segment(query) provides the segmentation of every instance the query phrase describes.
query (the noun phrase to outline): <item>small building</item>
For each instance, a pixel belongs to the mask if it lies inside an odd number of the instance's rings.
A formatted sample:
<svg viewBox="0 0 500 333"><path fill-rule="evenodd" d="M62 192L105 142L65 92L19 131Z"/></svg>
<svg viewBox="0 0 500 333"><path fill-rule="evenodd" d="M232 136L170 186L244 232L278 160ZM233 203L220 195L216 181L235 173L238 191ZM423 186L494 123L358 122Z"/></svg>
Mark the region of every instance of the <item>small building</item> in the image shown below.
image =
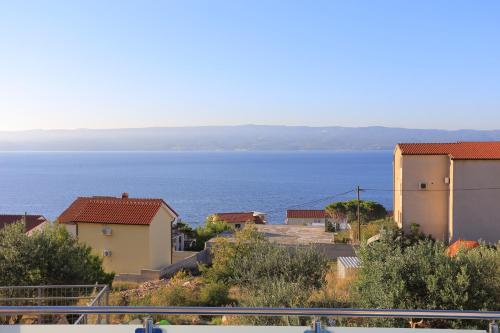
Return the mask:
<svg viewBox="0 0 500 333"><path fill-rule="evenodd" d="M257 212L229 212L225 213L215 213L209 216L208 219L213 222L224 222L233 228L237 230L241 229L247 224L265 224L266 220L265 213Z"/></svg>
<svg viewBox="0 0 500 333"><path fill-rule="evenodd" d="M500 239L500 216L497 210L500 200L500 142L458 142L454 143L400 143L395 148L393 165L394 189L393 193L394 219L402 230L409 231L412 224L418 224L422 232L436 239L451 242L461 239L482 240L495 243Z"/></svg>
<svg viewBox="0 0 500 333"><path fill-rule="evenodd" d="M94 253L102 257L104 269L109 272L114 272L118 274L142 274L142 270L160 270L172 263L172 225L179 216L163 199L130 198L125 192L121 197L78 197L60 216L57 222L64 225L81 241L89 245Z"/></svg>
<svg viewBox="0 0 500 333"><path fill-rule="evenodd" d="M338 277L343 279L354 273L360 266L360 261L358 257L352 256L350 257L338 257L337 260L337 273Z"/></svg>
<svg viewBox="0 0 500 333"><path fill-rule="evenodd" d="M18 222L24 223L25 227L25 232L29 235L38 230L42 229L46 226L50 225L50 223L44 216L40 215L16 214L0 214L0 229L3 229L6 225Z"/></svg>
<svg viewBox="0 0 500 333"><path fill-rule="evenodd" d="M324 226L328 222L334 222L332 218L329 216L325 210L287 210L285 224L291 225L314 226Z"/></svg>

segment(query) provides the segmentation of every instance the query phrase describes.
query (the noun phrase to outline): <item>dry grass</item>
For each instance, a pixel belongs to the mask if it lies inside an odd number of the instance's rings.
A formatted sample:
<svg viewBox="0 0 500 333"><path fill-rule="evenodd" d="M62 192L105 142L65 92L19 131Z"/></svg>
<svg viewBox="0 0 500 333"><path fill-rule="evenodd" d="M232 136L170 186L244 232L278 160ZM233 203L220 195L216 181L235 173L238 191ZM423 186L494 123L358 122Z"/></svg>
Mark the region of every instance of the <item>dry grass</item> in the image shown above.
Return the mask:
<svg viewBox="0 0 500 333"><path fill-rule="evenodd" d="M325 283L323 287L312 294L310 301L313 303L320 305L338 307L344 307L352 305L352 291L353 285L357 278L355 273L348 274L346 278L338 278L337 273L337 264L335 262L330 264L329 269L325 277Z"/></svg>
<svg viewBox="0 0 500 333"><path fill-rule="evenodd" d="M127 290L139 288L140 284L136 282L134 282L116 281L112 283L112 290L115 291L122 291Z"/></svg>

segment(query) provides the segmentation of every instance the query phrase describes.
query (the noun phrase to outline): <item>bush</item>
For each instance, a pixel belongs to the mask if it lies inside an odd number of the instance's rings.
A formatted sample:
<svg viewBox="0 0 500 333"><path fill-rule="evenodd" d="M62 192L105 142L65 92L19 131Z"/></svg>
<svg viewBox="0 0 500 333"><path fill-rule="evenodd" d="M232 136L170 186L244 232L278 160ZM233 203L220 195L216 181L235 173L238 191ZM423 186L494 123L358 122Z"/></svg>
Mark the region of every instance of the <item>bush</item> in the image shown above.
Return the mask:
<svg viewBox="0 0 500 333"><path fill-rule="evenodd" d="M151 295L151 304L161 306L195 306L199 305L199 300L197 296L195 291L191 288L184 287L181 285L175 284L164 288L160 288Z"/></svg>
<svg viewBox="0 0 500 333"><path fill-rule="evenodd" d="M299 283L312 288L321 286L327 267L327 258L315 248L311 246L292 248L283 247L270 242L266 239L252 227L248 227L236 233L236 241L232 242L225 239L218 240L212 250L213 256L212 267L205 270L204 277L210 282L221 282L251 288L259 288L263 280L274 279L292 283Z"/></svg>
<svg viewBox="0 0 500 333"><path fill-rule="evenodd" d="M203 285L200 291L200 301L203 306L212 306L217 307L226 305L231 303L229 296L229 288L225 285L221 283L210 283Z"/></svg>
<svg viewBox="0 0 500 333"><path fill-rule="evenodd" d="M79 242L63 227L59 226L48 227L29 236L25 234L23 223L15 223L4 227L0 232L0 281L0 285L6 286L11 285L39 285L76 284L93 284L98 283L111 285L115 274L103 272L102 259L91 253L91 247Z"/></svg>
<svg viewBox="0 0 500 333"><path fill-rule="evenodd" d="M255 288L247 290L242 296L240 303L242 307L285 307L290 308L309 307L309 298L311 294L311 289L298 282L291 282L280 279L265 279L260 281L260 288ZM296 317L282 316L284 317L242 317L237 319L240 324L261 325L275 325L279 326L288 325L305 325L309 319Z"/></svg>
<svg viewBox="0 0 500 333"><path fill-rule="evenodd" d="M358 275L359 279L356 284L357 294L356 301L359 307L372 308L393 308L410 309L491 310L496 311L500 309L500 254L498 247L489 247L484 244L477 248L461 252L453 258L446 255L446 248L443 243L427 239L410 242L395 242L391 239L383 240L360 248L359 254L362 265ZM445 323L437 320L432 320L424 324L436 327L449 326L454 327L459 326L463 327L464 323L456 322ZM410 325L415 326L417 321L410 321ZM393 324L402 321L389 321Z"/></svg>

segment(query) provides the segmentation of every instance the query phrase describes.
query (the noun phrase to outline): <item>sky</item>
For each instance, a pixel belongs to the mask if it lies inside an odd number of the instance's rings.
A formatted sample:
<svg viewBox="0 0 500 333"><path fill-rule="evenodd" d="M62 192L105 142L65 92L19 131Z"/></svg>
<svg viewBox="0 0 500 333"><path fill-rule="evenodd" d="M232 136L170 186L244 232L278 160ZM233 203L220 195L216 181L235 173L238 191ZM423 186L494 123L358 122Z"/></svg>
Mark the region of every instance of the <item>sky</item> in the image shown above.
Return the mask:
<svg viewBox="0 0 500 333"><path fill-rule="evenodd" d="M420 0L416 1L319 1L235 1L184 0L180 1L0 1L0 130L100 128L258 124L326 126L389 126L413 128L474 129L500 129L500 1Z"/></svg>

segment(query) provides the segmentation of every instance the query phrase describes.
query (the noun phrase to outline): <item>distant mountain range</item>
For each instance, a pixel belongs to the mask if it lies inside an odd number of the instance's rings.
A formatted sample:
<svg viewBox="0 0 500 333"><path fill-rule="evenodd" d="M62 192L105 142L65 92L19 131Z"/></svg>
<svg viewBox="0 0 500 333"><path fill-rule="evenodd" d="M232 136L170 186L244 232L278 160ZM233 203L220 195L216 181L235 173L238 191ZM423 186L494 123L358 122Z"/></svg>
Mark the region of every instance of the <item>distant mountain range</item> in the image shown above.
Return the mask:
<svg viewBox="0 0 500 333"><path fill-rule="evenodd" d="M169 127L144 128L136 129L86 129L64 130L37 130L10 132L0 130L0 151L232 151L311 150L378 150L393 149L397 142L431 142L500 140L500 130L439 130L378 127L336 127L278 126L242 125L238 126Z"/></svg>

